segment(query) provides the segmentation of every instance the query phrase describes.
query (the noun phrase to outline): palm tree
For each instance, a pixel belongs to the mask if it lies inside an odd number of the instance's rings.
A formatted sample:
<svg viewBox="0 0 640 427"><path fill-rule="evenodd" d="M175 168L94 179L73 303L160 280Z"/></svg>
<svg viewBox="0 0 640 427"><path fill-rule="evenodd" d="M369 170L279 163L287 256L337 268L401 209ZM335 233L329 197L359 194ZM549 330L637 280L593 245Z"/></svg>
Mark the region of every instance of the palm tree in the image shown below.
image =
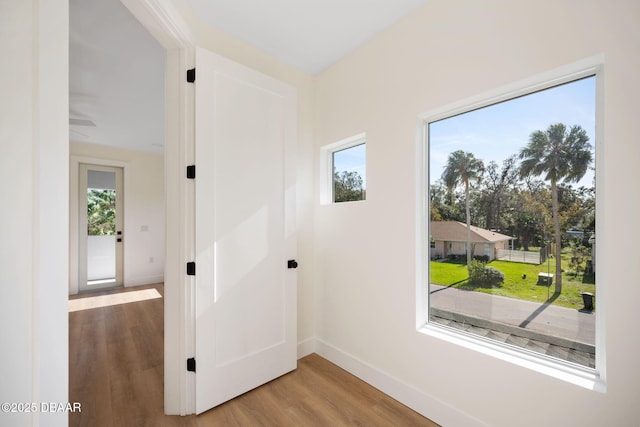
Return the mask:
<svg viewBox="0 0 640 427"><path fill-rule="evenodd" d="M470 200L469 193L470 181L474 180L478 181L484 172L484 165L482 161L475 158L473 154L461 150L457 150L449 155L444 171L442 175L442 180L450 191L454 189L460 182L464 183L465 189L465 200L466 214L467 236L466 248L467 256L467 267L471 264L472 253L471 248Z"/></svg>
<svg viewBox="0 0 640 427"><path fill-rule="evenodd" d="M544 175L544 179L550 181L552 197L552 214L554 223L556 258L556 278L555 293L559 294L562 290L561 247L560 221L558 209L558 192L557 183L562 182L578 182L586 173L592 161L591 145L586 131L577 125L573 126L568 130L563 123L551 124L546 131L535 131L530 135L529 142L520 152L519 156L522 161L520 167L520 173L522 177Z"/></svg>

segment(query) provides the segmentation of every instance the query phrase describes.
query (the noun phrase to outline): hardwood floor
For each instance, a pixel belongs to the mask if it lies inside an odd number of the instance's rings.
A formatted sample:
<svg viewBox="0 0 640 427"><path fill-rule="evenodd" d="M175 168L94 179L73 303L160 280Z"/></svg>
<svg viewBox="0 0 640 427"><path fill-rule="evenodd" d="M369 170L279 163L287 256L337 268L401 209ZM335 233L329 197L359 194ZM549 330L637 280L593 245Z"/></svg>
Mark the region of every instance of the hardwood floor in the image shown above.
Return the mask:
<svg viewBox="0 0 640 427"><path fill-rule="evenodd" d="M438 426L432 422L316 354L300 359L296 370L198 416L167 416L163 414L163 298L158 297L136 302L117 303L94 308L74 308L69 314L69 342L70 402L81 402L81 412L70 413L69 426L323 426ZM69 305L86 305L97 301L100 305L109 304L108 298L133 299L128 298L142 293L149 297L154 289L162 296L163 288L162 284L72 296Z"/></svg>

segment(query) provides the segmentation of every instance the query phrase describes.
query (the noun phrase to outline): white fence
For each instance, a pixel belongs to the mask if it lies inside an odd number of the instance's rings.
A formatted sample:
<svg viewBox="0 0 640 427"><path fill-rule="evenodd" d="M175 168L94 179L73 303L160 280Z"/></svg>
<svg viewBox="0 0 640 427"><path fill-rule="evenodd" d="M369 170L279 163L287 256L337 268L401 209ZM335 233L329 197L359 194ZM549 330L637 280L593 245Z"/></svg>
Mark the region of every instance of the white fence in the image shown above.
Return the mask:
<svg viewBox="0 0 640 427"><path fill-rule="evenodd" d="M541 252L536 252L515 250L497 249L496 259L503 261L521 262L523 263L540 264L544 261L541 256Z"/></svg>

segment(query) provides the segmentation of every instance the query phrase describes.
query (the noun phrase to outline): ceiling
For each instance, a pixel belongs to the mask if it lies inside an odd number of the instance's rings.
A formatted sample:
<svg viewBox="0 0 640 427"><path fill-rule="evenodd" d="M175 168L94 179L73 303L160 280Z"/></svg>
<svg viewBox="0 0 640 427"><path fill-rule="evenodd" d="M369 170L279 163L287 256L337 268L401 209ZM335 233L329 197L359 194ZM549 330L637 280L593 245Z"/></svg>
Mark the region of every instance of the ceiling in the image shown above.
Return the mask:
<svg viewBox="0 0 640 427"><path fill-rule="evenodd" d="M310 74L316 74L324 70L417 8L425 4L426 0L187 0L195 13L205 22L273 56Z"/></svg>
<svg viewBox="0 0 640 427"><path fill-rule="evenodd" d="M164 69L164 50L118 0L70 0L70 141L113 146L138 151L162 153L164 137L163 115ZM429 0L186 0L198 17L204 22L235 37L280 60L310 74L316 74L326 69Z"/></svg>
<svg viewBox="0 0 640 427"><path fill-rule="evenodd" d="M69 11L70 26L69 35L70 42L69 99L70 137L71 141L113 146L138 151L163 153L164 140L164 48L148 33L119 0L70 0Z"/></svg>

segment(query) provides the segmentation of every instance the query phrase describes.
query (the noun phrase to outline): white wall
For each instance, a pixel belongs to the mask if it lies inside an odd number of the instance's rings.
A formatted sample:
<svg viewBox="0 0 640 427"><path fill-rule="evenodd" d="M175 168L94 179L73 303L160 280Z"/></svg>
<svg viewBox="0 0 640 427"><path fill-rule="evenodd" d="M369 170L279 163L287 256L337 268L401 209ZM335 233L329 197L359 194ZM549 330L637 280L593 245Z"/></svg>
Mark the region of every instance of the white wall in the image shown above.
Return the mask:
<svg viewBox="0 0 640 427"><path fill-rule="evenodd" d="M0 402L66 402L68 398L67 271L68 265L68 224L66 215L68 207L68 9L66 0L55 0L44 2L28 0L2 0L0 4L0 55L4 64L0 67L0 192L2 207L0 211L0 329ZM62 426L67 424L68 413L7 413L1 411L0 425L22 426L33 425Z"/></svg>
<svg viewBox="0 0 640 427"><path fill-rule="evenodd" d="M164 235L165 231L164 208L164 160L162 155L132 151L97 145L71 142L70 147L70 198L69 202L70 226L69 234L70 256L70 270L69 293L74 294L78 292L78 163L86 163L119 166L124 167L124 267L124 286L128 287L161 282L164 280Z"/></svg>
<svg viewBox="0 0 640 427"><path fill-rule="evenodd" d="M315 165L319 165L320 146L360 132L367 132L367 202L324 206L314 200L318 351L445 425L538 426L566 426L637 425L640 421L640 366L637 362L640 346L635 319L640 291L632 266L637 264L638 227L629 226L621 236L619 224L637 224L640 193L634 189L639 178L640 145L637 140L638 100L640 96L640 2L607 0L465 1L430 0L426 5L315 79ZM416 119L419 114L601 53L605 57L603 150L597 153L598 183L598 258L599 315L606 315L604 326L605 348L606 393L596 392L415 331L416 319Z"/></svg>

